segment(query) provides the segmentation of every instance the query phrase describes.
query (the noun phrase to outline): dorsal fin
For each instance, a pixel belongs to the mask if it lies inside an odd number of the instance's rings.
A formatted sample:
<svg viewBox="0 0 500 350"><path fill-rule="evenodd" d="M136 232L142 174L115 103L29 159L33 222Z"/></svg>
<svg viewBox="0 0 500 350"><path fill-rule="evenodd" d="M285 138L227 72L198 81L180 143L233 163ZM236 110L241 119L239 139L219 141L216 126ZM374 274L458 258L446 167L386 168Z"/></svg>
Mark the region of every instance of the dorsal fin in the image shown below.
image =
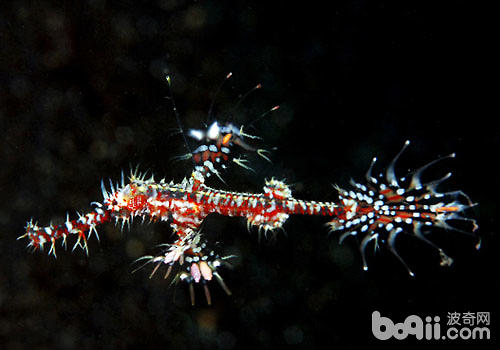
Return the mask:
<svg viewBox="0 0 500 350"><path fill-rule="evenodd" d="M212 115L216 98L224 84L232 75L230 72L219 85L217 89L208 111L206 128L202 129L190 129L185 132L180 119L171 90L171 78L167 74L166 78L169 88L169 98L172 104L175 117L181 134L182 134L188 153L184 155L176 157L178 159L192 159L194 170L200 175L206 178L214 175L224 182L221 175L223 170L227 168L234 163L248 170L252 170L243 155L244 152L254 152L266 160L270 161L267 155L267 150L255 147L248 142L248 139L255 140L261 138L247 133L246 133L243 126L239 126L232 122L222 122L215 119ZM240 97L238 101L231 110L233 112L237 109L245 98L252 92L261 88L263 86L259 83ZM249 125L251 125L270 113L279 109L279 106L274 106L254 119ZM190 148L188 141L188 137L197 141L197 146Z"/></svg>

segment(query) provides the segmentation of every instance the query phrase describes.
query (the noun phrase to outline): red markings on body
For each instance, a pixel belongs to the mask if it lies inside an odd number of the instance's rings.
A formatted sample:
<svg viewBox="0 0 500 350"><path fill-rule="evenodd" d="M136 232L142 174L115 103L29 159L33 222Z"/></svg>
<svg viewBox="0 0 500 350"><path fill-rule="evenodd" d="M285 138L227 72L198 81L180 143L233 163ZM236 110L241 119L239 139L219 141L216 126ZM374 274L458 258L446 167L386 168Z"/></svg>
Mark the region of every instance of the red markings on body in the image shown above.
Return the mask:
<svg viewBox="0 0 500 350"><path fill-rule="evenodd" d="M147 198L149 198L145 195L137 195L130 198L127 202L127 208L132 212L140 210L144 207L147 202Z"/></svg>

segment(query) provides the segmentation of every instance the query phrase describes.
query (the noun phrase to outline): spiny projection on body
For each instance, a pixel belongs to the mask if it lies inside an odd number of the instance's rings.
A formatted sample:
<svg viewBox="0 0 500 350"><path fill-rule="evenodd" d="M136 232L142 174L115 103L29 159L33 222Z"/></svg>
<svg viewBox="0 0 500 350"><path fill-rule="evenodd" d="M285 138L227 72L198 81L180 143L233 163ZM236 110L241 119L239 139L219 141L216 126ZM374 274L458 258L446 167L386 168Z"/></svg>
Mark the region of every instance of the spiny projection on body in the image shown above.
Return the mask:
<svg viewBox="0 0 500 350"><path fill-rule="evenodd" d="M334 202L311 201L294 198L290 189L284 182L276 179L266 180L262 193L247 193L226 191L207 186L206 181L212 174L222 179L221 171L232 162L248 168L238 152L255 152L268 160L263 150L250 146L245 139L256 139L233 124L214 121L204 130L189 130L187 135L202 143L185 157L193 159L194 168L190 177L178 183L155 180L152 175L149 179L135 171L126 180L122 171L120 183L113 184L111 180L108 186L101 182L103 202L92 202L93 210L72 220L68 216L64 224L41 227L31 219L25 227L26 231L20 238L28 237L30 246L36 249L43 249L46 244L50 246L49 253L56 256L56 243L59 239L65 247L69 236L77 236L73 248L82 247L88 254L87 241L93 232L97 235L97 227L111 221L122 225L129 224L136 216L153 222L168 221L177 239L172 243L164 244L164 250L157 256L146 256L141 258L145 263L154 265L150 278L165 265L164 279L173 274L172 282L184 281L189 284L191 302L194 306L194 285L202 284L207 302L211 305L211 297L207 283L215 279L227 294L232 294L219 273L220 267L226 265L232 256L221 256L209 248L209 243L200 229L205 217L214 213L224 216L238 216L246 219L249 229L256 227L259 232L275 232L283 227L290 215L305 215L324 216L329 218L328 226L331 231L340 232L340 243L348 236L359 236L361 241L360 246L364 269L368 269L365 254L368 245L372 240L377 248L382 242L404 265L413 277L412 272L396 250L395 241L399 234L405 232L431 245L439 254L442 266L450 265L453 260L445 252L426 238L427 228L437 227L465 232L449 224L454 220L469 222L472 233L478 229L475 220L460 215L475 204L461 191L437 193L437 186L452 175L447 173L442 179L421 183L421 173L440 159L431 162L415 170L408 179L398 179L395 174L396 161L408 145L408 141L388 166L384 175L373 177L372 172L376 157L372 162L365 177L366 183L351 182L352 189L347 190L337 187L338 200ZM174 104L174 112L179 120ZM445 158L455 157L451 154Z"/></svg>

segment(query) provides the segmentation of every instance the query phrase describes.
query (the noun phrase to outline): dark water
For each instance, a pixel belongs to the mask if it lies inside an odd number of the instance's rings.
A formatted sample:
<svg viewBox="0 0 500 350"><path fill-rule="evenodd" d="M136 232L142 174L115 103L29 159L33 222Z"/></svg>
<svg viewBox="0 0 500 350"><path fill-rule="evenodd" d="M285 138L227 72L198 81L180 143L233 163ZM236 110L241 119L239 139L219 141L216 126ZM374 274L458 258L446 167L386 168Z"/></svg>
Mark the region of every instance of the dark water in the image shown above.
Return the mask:
<svg viewBox="0 0 500 350"><path fill-rule="evenodd" d="M496 250L498 246L494 166L498 157L499 131L484 103L492 93L486 93L488 17L471 2L449 2L439 4L344 1L327 6L322 2L309 2L181 1L113 1L96 0L79 2L11 1L0 4L0 194L0 347L5 348L113 348L144 347L236 349L289 347L314 348L326 343L328 348L358 344L406 345L419 343L414 340L378 342L371 333L371 313L377 310L399 322L411 314L446 317L448 312L490 312L493 325L499 313L494 302L498 294ZM408 138L413 141L398 167L401 174L441 155L456 152L458 157L441 163L427 174L429 179L454 172L444 189L462 189L481 205L468 214L480 220L483 248L476 253L473 238L453 232L437 231L432 237L456 259L452 268L440 268L436 252L410 237L401 239L400 248L418 276L412 279L390 253L369 254L370 271L363 273L355 239L339 246L335 235L327 237L322 218L291 218L275 241L258 242L256 232L248 233L242 220L210 216L203 229L225 253L236 253L235 269L222 272L234 295L228 298L216 284L212 286L214 306L206 308L201 290L197 290L198 306L191 308L185 286L174 288L160 278L148 279L148 269L132 274L131 262L139 256L158 252L153 246L172 239L168 224L134 224L130 233L110 225L100 228L101 241L89 241L90 256L59 250L57 260L38 252L29 254L23 241L16 241L28 219L34 217L42 224L62 222L66 212L85 211L91 201L100 200L100 178L118 179L121 170L136 165L177 182L190 173L189 162L175 162L170 158L186 152L167 95L164 74L171 73L176 104L185 127L201 127L218 86L228 72L234 72L217 97L214 114L247 125L277 103L281 109L257 121L249 132L263 137L263 146L272 149L272 163L250 156L255 173L233 168L225 176L228 187L216 181L211 184L227 189L260 192L265 177L286 178L298 199L335 200L333 185L348 186L350 176L360 180L374 155L385 165ZM234 109L239 97L259 82L264 86ZM493 341L459 342L492 346L499 334L492 330ZM431 345L455 344L431 340Z"/></svg>

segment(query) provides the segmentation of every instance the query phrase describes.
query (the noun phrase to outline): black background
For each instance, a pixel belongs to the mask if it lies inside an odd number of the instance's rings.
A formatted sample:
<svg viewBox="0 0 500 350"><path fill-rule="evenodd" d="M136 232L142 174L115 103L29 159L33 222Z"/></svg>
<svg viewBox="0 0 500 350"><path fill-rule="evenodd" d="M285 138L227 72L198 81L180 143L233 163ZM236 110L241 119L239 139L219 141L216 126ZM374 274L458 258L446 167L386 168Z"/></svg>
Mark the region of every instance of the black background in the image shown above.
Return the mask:
<svg viewBox="0 0 500 350"><path fill-rule="evenodd" d="M431 2L342 1L327 5L323 2L171 1L5 1L0 6L0 199L0 345L4 348L123 348L136 346L178 348L274 348L280 345L302 348L359 344L410 345L415 340L378 342L371 334L371 314L375 309L399 322L411 314L446 317L447 312L491 311L493 327L499 314L494 301L498 295L496 215L496 180L494 166L498 159L499 129L491 120L496 116L484 106L489 99L489 11L467 1ZM234 73L219 94L213 108L218 118L248 124L277 103L281 109L257 121L249 132L263 137L263 147L272 148L272 164L249 155L255 173L235 168L224 175L227 185L214 181L212 185L231 190L259 192L266 177L286 178L298 199L336 200L332 184L347 187L350 177L361 179L373 156L378 155L380 167L388 163L407 138L413 142L397 166L400 174L450 152L457 152L457 158L444 161L427 173L429 179L454 172L444 189L462 189L481 205L468 213L480 221L483 248L477 253L474 239L458 233L438 231L432 237L456 260L452 268L440 268L436 251L410 237L401 238L398 246L417 275L413 279L389 253L369 254L370 271L363 273L355 238L339 247L336 235L327 236L323 218L291 217L277 239L258 242L256 231L248 232L242 219L208 217L203 229L225 254L238 254L234 269L221 272L234 295L228 298L217 285L211 286L214 306L206 308L201 290L197 290L198 306L190 307L186 286L171 287L159 277L148 280L149 269L131 274L136 257L159 252L155 245L172 240L168 224L134 224L130 233L109 224L99 229L101 241L89 241L90 256L59 250L57 259L38 252L29 254L25 241L16 241L30 216L41 224L62 222L66 212L85 211L91 201L100 200L100 178L118 179L121 170L140 164L140 168L178 182L191 171L189 162L175 162L171 158L186 152L167 95L164 73L173 76L173 94L185 127L201 127L218 86L229 71ZM264 86L233 111L239 97L259 82ZM493 341L465 342L493 346L499 333L492 329ZM427 345L455 345L460 342L430 341Z"/></svg>

